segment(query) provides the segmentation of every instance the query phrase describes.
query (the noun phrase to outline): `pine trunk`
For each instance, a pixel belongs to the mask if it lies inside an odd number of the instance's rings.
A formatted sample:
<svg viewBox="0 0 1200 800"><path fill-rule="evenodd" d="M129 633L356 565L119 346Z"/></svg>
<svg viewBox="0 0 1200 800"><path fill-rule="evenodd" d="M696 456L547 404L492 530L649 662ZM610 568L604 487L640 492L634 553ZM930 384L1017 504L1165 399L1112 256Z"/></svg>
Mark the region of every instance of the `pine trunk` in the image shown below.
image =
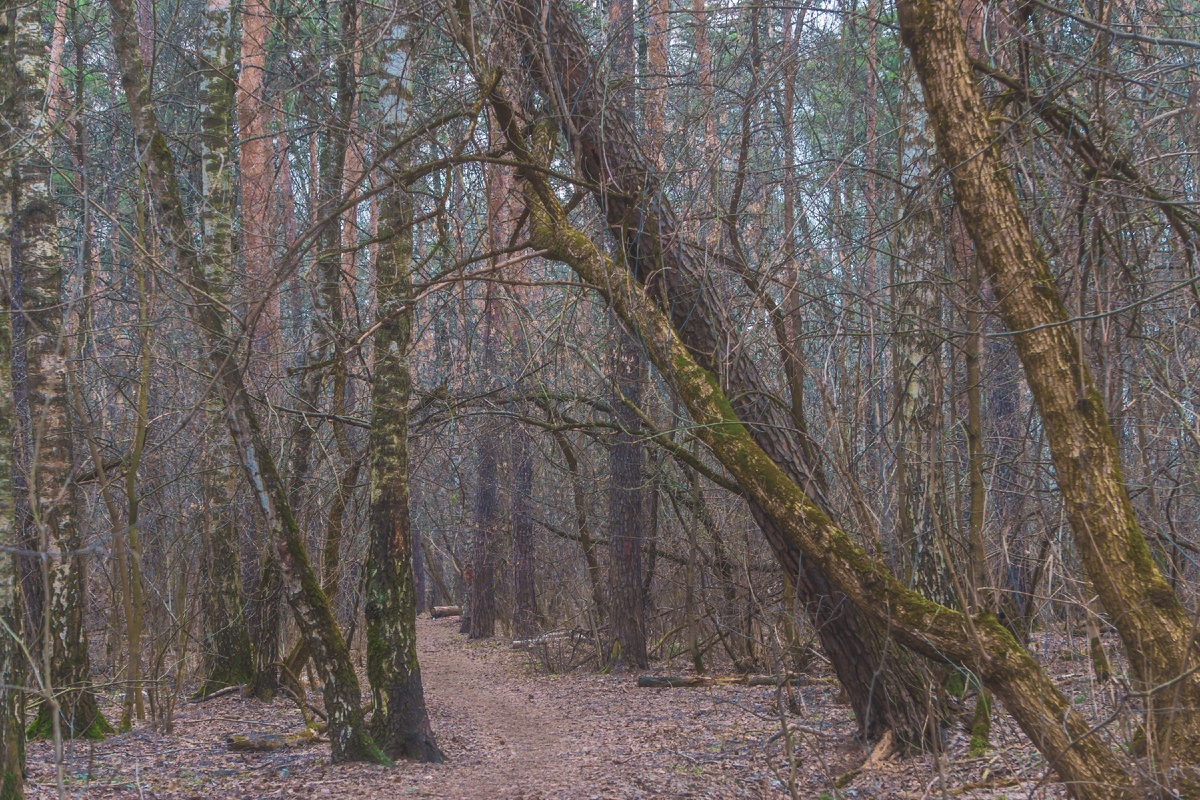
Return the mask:
<svg viewBox="0 0 1200 800"><path fill-rule="evenodd" d="M626 331L618 329L616 335L618 341L612 367L614 388L613 403L616 418L624 428L616 433L609 454L610 483L609 492L609 512L610 578L609 587L611 644L608 655L614 667L629 666L644 669L648 664L645 613L645 599L642 592L642 556L647 519L646 486L648 482L645 450L636 431L640 422L636 412L624 404L639 404L642 399L642 385L645 380L645 365L638 345Z"/></svg>
<svg viewBox="0 0 1200 800"><path fill-rule="evenodd" d="M532 506L533 498L533 465L530 438L525 431L518 428L512 431L513 471L513 486L511 499L513 583L514 599L513 636L516 640L533 638L538 632L538 615L535 577L536 569L534 546Z"/></svg>

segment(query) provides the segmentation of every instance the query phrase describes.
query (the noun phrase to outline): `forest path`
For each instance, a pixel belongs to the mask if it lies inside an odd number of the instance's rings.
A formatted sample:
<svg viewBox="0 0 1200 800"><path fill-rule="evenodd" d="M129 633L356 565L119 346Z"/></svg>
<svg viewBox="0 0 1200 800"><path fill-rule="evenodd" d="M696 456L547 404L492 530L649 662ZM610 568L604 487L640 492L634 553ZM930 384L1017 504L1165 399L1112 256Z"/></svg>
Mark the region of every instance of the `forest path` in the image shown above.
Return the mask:
<svg viewBox="0 0 1200 800"><path fill-rule="evenodd" d="M449 762L429 772L426 786L418 784L417 796L456 798L571 798L776 797L761 745L772 732L770 723L756 717L724 692L637 689L633 675L545 675L534 669L527 654L513 651L505 639L467 641L456 619L418 621L418 649L431 720ZM755 706L767 699L770 693L757 692Z"/></svg>
<svg viewBox="0 0 1200 800"><path fill-rule="evenodd" d="M600 675L583 671L547 676L504 639L469 641L458 632L459 619L418 619L418 647L432 727L447 760L441 765L402 763L390 768L363 764L330 765L327 742L267 753L230 753L226 737L254 733L296 733L304 724L294 704L282 698L267 704L233 693L197 704L180 703L169 735L144 724L98 743L68 742L64 767L67 797L154 800L258 800L262 798L345 798L349 800L391 800L410 797L446 800L560 800L672 798L784 798L788 795L766 759L767 741L778 728L772 687L723 687L666 690L637 688L634 675ZM834 687L805 687L813 711L804 722L830 729L822 743L843 754L851 726L843 709L831 703ZM56 798L53 747L46 741L29 745L29 798ZM804 767L804 777L820 789L801 795L817 797L843 761L827 752ZM114 721L120 714L115 693L106 711ZM310 692L310 703L320 706L319 692Z"/></svg>
<svg viewBox="0 0 1200 800"><path fill-rule="evenodd" d="M438 737L451 755L458 745L466 748L466 758L453 758L437 788L464 797L483 797L485 788L498 797L524 797L580 785L582 767L595 767L594 758L581 757L579 743L587 736L582 726L590 722L547 699L544 684L524 678L514 668L512 655L503 650L503 641L464 644L464 636L458 632L458 618L443 620L418 620L418 649L427 701L436 731L463 731Z"/></svg>

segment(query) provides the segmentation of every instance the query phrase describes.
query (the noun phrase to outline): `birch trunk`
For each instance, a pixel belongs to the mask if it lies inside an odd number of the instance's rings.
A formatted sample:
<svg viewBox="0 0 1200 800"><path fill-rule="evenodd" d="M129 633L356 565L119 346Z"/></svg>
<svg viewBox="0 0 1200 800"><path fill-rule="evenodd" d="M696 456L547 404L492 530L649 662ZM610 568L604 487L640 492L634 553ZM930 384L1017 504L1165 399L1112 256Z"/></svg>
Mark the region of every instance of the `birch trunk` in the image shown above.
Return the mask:
<svg viewBox="0 0 1200 800"><path fill-rule="evenodd" d="M205 9L203 50L201 61L202 147L202 176L205 201L201 214L203 267L218 301L227 304L231 296L228 278L233 260L234 175L233 120L236 84L233 79L232 16L228 3L208 2ZM203 673L200 696L227 686L244 684L253 678L253 657L246 617L233 500L236 481L219 453L207 453L214 474L205 479L206 512L202 559ZM208 404L206 417L211 420L221 419L220 403L215 397ZM213 335L229 337L229 330L219 330Z"/></svg>
<svg viewBox="0 0 1200 800"><path fill-rule="evenodd" d="M394 758L437 763L443 760L428 719L416 646L416 582L414 574L414 532L411 526L408 441L408 407L411 397L410 355L413 323L413 205L404 188L390 188L381 201L376 273L378 327L374 335L374 370L370 436L370 541L366 569L366 600L367 668L373 703L372 727L385 752ZM401 16L394 21L383 46L384 83L381 96L383 146L388 147L404 133L411 104L415 46L409 18Z"/></svg>
<svg viewBox="0 0 1200 800"><path fill-rule="evenodd" d="M234 445L281 564L285 595L312 653L323 682L333 762L364 760L389 763L366 730L361 708L361 693L347 647L309 559L270 447L248 398L240 365L228 340L221 333L227 326L224 307L214 301L209 277L194 248L177 181L174 159L157 124L145 71L138 55L132 0L112 0L114 49L138 150L142 152L162 234L166 260L187 276L194 302L190 309L204 338Z"/></svg>
<svg viewBox="0 0 1200 800"><path fill-rule="evenodd" d="M11 273L20 276L22 309L25 322L26 377L32 424L32 448L29 461L32 516L41 551L46 558L44 580L48 590L44 630L48 635L43 655L47 697L29 731L32 737L49 737L60 722L64 736L98 738L113 730L100 712L90 683L90 663L83 619L86 594L84 541L73 512L76 507L72 474L74 465L67 380L67 343L64 330L63 264L58 242L57 210L51 184L50 133L45 115L49 60L37 7L23 4L9 8L9 55L12 60L12 118L15 134L21 137L12 171Z"/></svg>

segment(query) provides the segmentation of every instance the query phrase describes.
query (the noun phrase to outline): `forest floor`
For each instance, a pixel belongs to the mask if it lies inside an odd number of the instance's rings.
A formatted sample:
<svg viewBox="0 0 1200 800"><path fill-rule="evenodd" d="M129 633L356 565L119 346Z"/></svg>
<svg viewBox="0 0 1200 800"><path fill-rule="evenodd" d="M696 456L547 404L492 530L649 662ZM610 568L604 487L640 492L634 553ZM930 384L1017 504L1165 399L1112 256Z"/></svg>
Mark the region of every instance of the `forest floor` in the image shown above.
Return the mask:
<svg viewBox="0 0 1200 800"><path fill-rule="evenodd" d="M180 704L170 735L144 726L97 743L67 742L63 764L65 797L192 800L283 798L571 798L1019 798L1061 797L1059 786L1041 781L1042 764L1003 714L996 715L993 750L981 758L968 757L964 735L953 731L945 756L902 759L864 766L868 753L854 738L852 716L831 680L794 689L797 710L786 714L794 729L793 790L782 742L777 688L738 685L680 689L638 689L635 675L541 674L527 653L512 650L507 642L469 642L458 631L458 619L418 621L420 657L432 725L448 760L442 765L399 764L394 769L361 764L330 766L327 741L269 753L229 753L226 737L254 732L294 733L304 728L296 706L283 698L270 705L232 694L198 703ZM28 748L31 797L58 798L53 745L35 741Z"/></svg>

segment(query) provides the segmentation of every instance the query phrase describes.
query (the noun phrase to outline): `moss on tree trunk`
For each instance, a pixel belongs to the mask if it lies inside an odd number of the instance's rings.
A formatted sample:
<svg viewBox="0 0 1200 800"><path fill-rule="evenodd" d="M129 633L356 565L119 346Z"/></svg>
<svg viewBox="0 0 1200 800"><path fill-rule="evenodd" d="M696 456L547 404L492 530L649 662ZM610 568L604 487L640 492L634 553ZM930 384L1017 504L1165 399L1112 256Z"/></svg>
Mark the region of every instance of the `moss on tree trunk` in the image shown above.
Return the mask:
<svg viewBox="0 0 1200 800"><path fill-rule="evenodd" d="M1148 721L1158 763L1200 763L1200 655L1193 619L1156 566L1132 507L1122 475L1119 452L1102 397L1088 369L1046 257L1035 239L1001 155L1001 142L973 74L957 4L949 0L900 0L897 5L902 37L913 58L940 153L949 168L956 203L997 301L1000 315L1010 330L1046 434L1058 487L1082 563L1125 646L1138 691L1147 692Z"/></svg>
<svg viewBox="0 0 1200 800"><path fill-rule="evenodd" d="M270 536L281 569L285 597L310 648L323 683L333 762L361 760L391 763L370 737L363 718L359 685L346 644L316 574L309 561L301 532L292 511L287 491L275 463L274 456L248 400L240 364L222 332L227 328L224 306L214 302L212 279L196 253L178 185L173 156L157 125L148 80L139 53L132 0L111 0L114 50L139 152L145 153L145 165L166 256L188 279L194 302L190 309L204 338L228 426L240 462Z"/></svg>

